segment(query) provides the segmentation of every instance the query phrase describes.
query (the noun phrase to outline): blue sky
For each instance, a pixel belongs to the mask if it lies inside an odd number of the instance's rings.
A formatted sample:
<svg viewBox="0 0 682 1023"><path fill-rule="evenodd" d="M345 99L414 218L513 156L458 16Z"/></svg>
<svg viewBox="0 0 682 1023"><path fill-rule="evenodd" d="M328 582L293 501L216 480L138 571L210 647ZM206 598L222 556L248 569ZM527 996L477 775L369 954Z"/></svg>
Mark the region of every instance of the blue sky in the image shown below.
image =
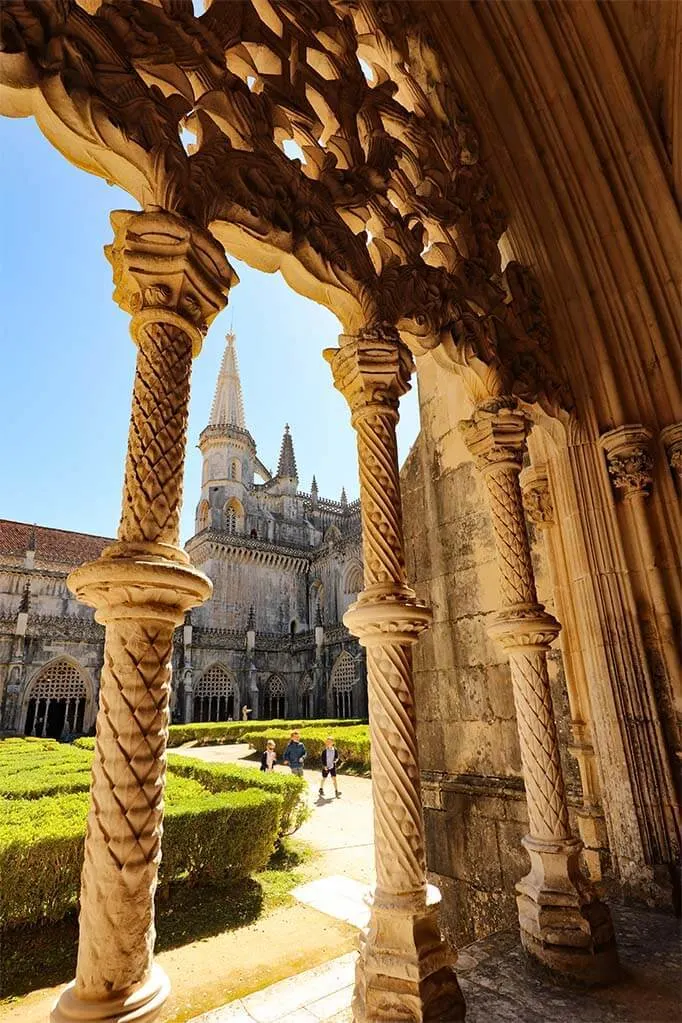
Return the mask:
<svg viewBox="0 0 682 1023"><path fill-rule="evenodd" d="M71 166L42 136L31 119L0 119L0 318L3 440L0 446L0 517L113 536L117 529L135 354L128 330L129 318L113 303L111 270L102 250L111 240L110 210L136 208L136 204L120 190ZM257 443L260 459L274 471L285 421L291 424L302 490L308 490L315 472L322 497L338 498L344 485L351 500L358 496L355 444L345 401L333 387L330 370L320 351L335 344L340 325L329 311L295 294L278 275L261 274L233 260L242 282L231 293L229 306L216 320L194 365L182 527L183 541L192 534L202 463L195 443L208 418L226 331L235 325L247 424ZM415 388L401 403L400 455L405 458L419 428Z"/></svg>

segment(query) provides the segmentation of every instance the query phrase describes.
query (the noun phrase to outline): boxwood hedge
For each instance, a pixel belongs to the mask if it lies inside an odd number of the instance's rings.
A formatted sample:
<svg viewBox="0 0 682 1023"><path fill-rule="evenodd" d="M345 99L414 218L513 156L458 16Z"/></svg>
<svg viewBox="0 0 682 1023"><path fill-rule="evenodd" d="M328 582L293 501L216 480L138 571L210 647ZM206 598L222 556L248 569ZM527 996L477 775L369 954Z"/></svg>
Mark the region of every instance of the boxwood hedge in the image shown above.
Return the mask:
<svg viewBox="0 0 682 1023"><path fill-rule="evenodd" d="M342 761L347 766L364 771L370 771L370 752L369 729L368 725L358 725L342 728L330 727L327 722L324 727L300 727L301 741L305 744L308 754L306 764L307 768L317 768L320 764L320 760L327 736L332 736ZM271 729L258 732L249 732L244 735L243 740L259 750L263 749L268 740L274 740L280 762L286 746L290 739L292 727L284 729Z"/></svg>
<svg viewBox="0 0 682 1023"><path fill-rule="evenodd" d="M191 723L170 726L168 747L176 747L191 741L202 745L242 742L245 734L277 729L309 727L338 728L355 726L362 723L361 719L342 719L338 720L293 720L289 721L283 720Z"/></svg>
<svg viewBox="0 0 682 1023"><path fill-rule="evenodd" d="M87 750L50 741L29 739L0 741L0 772L5 788L0 797L0 927L62 918L77 903L88 800L91 755ZM303 786L300 779L262 775L253 769L202 763L178 756L170 756L159 882L162 889L174 882L213 883L234 879L262 869L270 858L279 833L295 819Z"/></svg>

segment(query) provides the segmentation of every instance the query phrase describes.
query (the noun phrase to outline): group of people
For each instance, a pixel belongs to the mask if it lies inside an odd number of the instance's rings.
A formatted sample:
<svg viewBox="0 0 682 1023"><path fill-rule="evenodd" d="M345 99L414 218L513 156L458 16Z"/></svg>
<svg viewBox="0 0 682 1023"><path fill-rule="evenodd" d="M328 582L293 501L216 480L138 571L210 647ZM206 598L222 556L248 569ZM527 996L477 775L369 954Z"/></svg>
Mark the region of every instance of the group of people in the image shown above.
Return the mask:
<svg viewBox="0 0 682 1023"><path fill-rule="evenodd" d="M340 798L341 794L338 788L337 777L337 769L340 764L340 757L334 743L333 737L328 736L325 741L325 746L321 756L321 777L319 789L319 796L324 797L324 787L327 779L331 776L336 798ZM288 766L292 774L302 777L304 764L307 753L306 747L300 739L300 733L297 729L291 732L290 740L285 749L282 759L283 764ZM261 757L261 771L273 771L277 762L276 747L274 741L268 740Z"/></svg>

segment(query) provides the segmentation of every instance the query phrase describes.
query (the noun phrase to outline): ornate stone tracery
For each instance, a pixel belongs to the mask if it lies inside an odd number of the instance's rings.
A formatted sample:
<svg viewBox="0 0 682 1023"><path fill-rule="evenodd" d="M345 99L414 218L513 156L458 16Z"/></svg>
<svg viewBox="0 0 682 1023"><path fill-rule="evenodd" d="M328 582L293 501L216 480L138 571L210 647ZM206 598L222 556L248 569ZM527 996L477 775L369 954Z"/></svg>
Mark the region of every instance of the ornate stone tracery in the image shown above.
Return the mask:
<svg viewBox="0 0 682 1023"><path fill-rule="evenodd" d="M389 322L419 351L440 344L474 348L477 359L504 369L512 392L553 410L570 408L571 401L548 357L548 331L537 287L524 267L512 262L502 274L498 242L506 226L505 216L480 160L475 132L459 105L436 45L411 4L360 0L321 0L313 5L296 0L242 0L210 4L198 18L187 4L49 3L39 12L26 0L6 0L1 13L4 50L0 55L0 111L15 116L34 115L45 134L72 162L127 189L146 209L163 208L207 227L232 253L265 270L280 269L295 289L331 307L349 331ZM297 146L300 158L289 158L282 147L287 139ZM186 150L179 135L190 131L196 140Z"/></svg>

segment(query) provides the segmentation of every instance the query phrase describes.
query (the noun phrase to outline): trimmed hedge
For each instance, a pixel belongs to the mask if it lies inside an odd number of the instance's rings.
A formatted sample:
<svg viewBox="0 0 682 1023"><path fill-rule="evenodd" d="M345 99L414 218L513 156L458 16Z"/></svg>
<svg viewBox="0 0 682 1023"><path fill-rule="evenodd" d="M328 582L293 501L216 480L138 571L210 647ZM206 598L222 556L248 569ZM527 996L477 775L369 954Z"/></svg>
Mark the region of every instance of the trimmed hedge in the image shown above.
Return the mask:
<svg viewBox="0 0 682 1023"><path fill-rule="evenodd" d="M360 719L319 720L310 721L296 720L286 721L286 720L190 723L170 726L168 743L169 747L176 747L189 742L195 742L200 745L244 742L244 735L274 729L290 729L307 727L339 728L356 726L364 722Z"/></svg>
<svg viewBox="0 0 682 1023"><path fill-rule="evenodd" d="M194 884L230 881L264 868L272 854L286 815L294 816L301 790L300 779L262 779L255 770L208 765L173 756L167 777L166 804L159 884L162 889L177 881ZM0 744L0 764L12 763L12 797L0 799L0 927L61 918L76 905L79 891L85 829L89 800L87 790L45 796L40 791L47 763L55 773L52 785L59 785L59 755L68 763L86 765L88 783L91 758L86 751L43 740L43 746L21 747L31 740L6 740ZM33 770L26 760L34 754L43 766ZM20 794L23 779L25 798Z"/></svg>
<svg viewBox="0 0 682 1023"><path fill-rule="evenodd" d="M320 758L328 735L333 736L335 745L344 764L366 771L370 771L370 752L369 729L368 725L358 725L340 729L325 727L303 727L299 729L302 741L307 749L306 767L317 769L320 765ZM274 740L279 764L293 728L265 730L261 732L247 733L242 740L260 751L268 740Z"/></svg>
<svg viewBox="0 0 682 1023"><path fill-rule="evenodd" d="M255 787L281 798L281 812L279 824L279 832L280 836L292 833L299 824L305 803L304 795L307 787L304 779L295 776L257 770L252 766L209 763L182 755L170 753L168 757L169 767L173 774L196 780L212 792L249 790Z"/></svg>
<svg viewBox="0 0 682 1023"><path fill-rule="evenodd" d="M196 779L210 792L239 791L255 787L276 794L282 798L282 809L279 832L281 836L290 834L300 825L304 804L303 796L306 786L303 780L294 776L261 772L254 769L253 765L221 764L211 763L178 754L168 753L169 770L174 774ZM95 739L90 738L81 738L74 741L73 745L89 751L94 750Z"/></svg>
<svg viewBox="0 0 682 1023"><path fill-rule="evenodd" d="M32 738L11 738L0 741L0 798L11 799L35 799L60 793L87 792L89 788L91 758L81 750L58 744L51 740Z"/></svg>

